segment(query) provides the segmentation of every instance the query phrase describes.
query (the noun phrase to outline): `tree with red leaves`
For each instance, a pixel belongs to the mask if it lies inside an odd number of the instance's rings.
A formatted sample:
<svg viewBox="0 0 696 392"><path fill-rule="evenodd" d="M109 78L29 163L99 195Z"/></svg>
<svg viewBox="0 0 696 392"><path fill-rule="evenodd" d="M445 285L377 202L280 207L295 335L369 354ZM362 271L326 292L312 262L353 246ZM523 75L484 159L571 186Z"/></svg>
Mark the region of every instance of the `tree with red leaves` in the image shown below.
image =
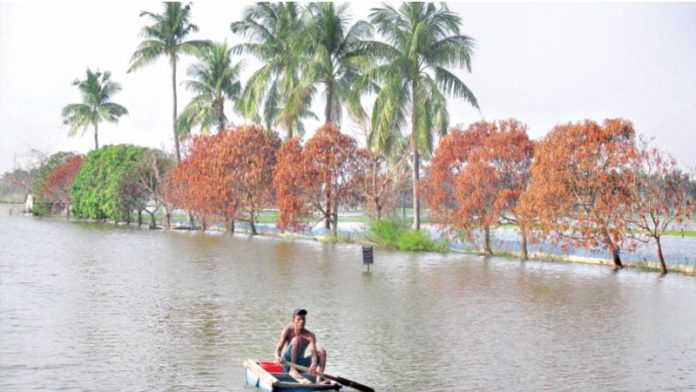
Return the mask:
<svg viewBox="0 0 696 392"><path fill-rule="evenodd" d="M61 209L65 209L68 218L70 217L70 213L72 201L71 191L72 185L77 174L82 167L85 160L84 155L76 155L67 159L65 163L51 172L47 177L42 190L43 195L47 202L52 203L53 207L57 207Z"/></svg>
<svg viewBox="0 0 696 392"><path fill-rule="evenodd" d="M198 215L204 231L209 218L222 217L227 231L235 232L235 220L244 214L244 219L249 221L252 233L256 235L255 217L260 208L269 204L273 196L272 179L275 162L275 153L280 143L278 136L274 133L266 134L260 126L230 127L210 136L198 136L194 138L188 156L175 169L172 175L172 195L177 205Z"/></svg>
<svg viewBox="0 0 696 392"><path fill-rule="evenodd" d="M252 235L256 235L256 216L261 208L270 206L274 196L272 184L273 172L276 162L276 153L280 145L280 139L275 132L265 132L262 126L246 126L244 127L229 127L223 131L224 135L221 148L215 151L222 156L217 157L218 161L226 163L223 169L224 181L235 195L234 199L238 201L240 210L238 218L249 222Z"/></svg>
<svg viewBox="0 0 696 392"><path fill-rule="evenodd" d="M277 163L274 173L273 182L279 213L277 223L278 228L300 231L306 228L301 219L304 216L308 215L311 196L309 180L303 155L303 148L298 138L290 138L282 144L276 155Z"/></svg>
<svg viewBox="0 0 696 392"><path fill-rule="evenodd" d="M324 124L307 142L303 149L297 140L291 139L285 143L278 153L278 168L274 179L280 212L279 228L302 227L298 218L313 210L318 211L325 223L325 228L331 230L334 237L337 237L338 212L340 206L355 205L359 199L359 192L354 181L360 172L357 143L352 137L342 134L334 124Z"/></svg>
<svg viewBox="0 0 696 392"><path fill-rule="evenodd" d="M543 236L551 236L554 243L563 245L564 250L570 247L583 247L587 249L605 249L611 254L616 271L623 267L620 257L620 247L631 249L637 245L625 235L626 219L630 214L633 193L631 188L635 175L629 166L630 160L635 150L635 132L631 122L621 119L607 119L601 126L592 120L555 126L537 146L531 170L531 180L529 188L522 198L524 209L535 212L534 227Z"/></svg>
<svg viewBox="0 0 696 392"><path fill-rule="evenodd" d="M175 200L175 204L193 214L198 215L202 230L207 230L208 219L217 216L224 218L226 231L234 231L234 217L237 211L238 203L232 188L225 178L225 171L232 163L222 157L223 146L222 142L226 135L225 131L214 135L206 136L196 136L189 147L187 157L173 170L172 177L171 197Z"/></svg>
<svg viewBox="0 0 696 392"><path fill-rule="evenodd" d="M461 232L471 239L473 230L479 229L483 231L483 248L485 253L492 254L490 230L502 223L520 223L517 214L517 202L527 183L533 152L533 144L528 137L525 125L513 119L489 122L483 121L471 124L467 130L454 129L442 139L431 162L430 175L429 179L425 184L426 201L432 209L432 220L444 230L454 229ZM526 232L522 229L522 256L526 259Z"/></svg>
<svg viewBox="0 0 696 392"><path fill-rule="evenodd" d="M635 175L632 190L632 214L628 215L629 226L637 235L633 237L640 240L646 239L655 241L657 255L661 270L663 275L667 273L667 269L662 249L661 236L675 223L680 223L689 218L691 206L695 203L688 193L689 176L678 169L676 161L658 148L650 145L645 141L641 140L635 154L630 161L632 169Z"/></svg>

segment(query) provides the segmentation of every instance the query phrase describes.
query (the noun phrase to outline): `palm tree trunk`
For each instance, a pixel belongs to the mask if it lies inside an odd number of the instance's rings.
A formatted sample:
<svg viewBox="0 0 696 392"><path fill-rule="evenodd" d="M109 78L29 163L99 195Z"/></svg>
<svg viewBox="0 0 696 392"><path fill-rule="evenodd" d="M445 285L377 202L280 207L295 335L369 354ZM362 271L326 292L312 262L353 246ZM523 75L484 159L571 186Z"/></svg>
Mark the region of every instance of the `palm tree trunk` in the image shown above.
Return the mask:
<svg viewBox="0 0 696 392"><path fill-rule="evenodd" d="M216 105L216 110L218 125L218 132L219 132L225 128L224 111L224 102L221 97L218 105Z"/></svg>
<svg viewBox="0 0 696 392"><path fill-rule="evenodd" d="M325 123L328 124L332 122L333 122L331 107L332 107L332 102L334 93L333 88L333 84L331 83L327 83L327 93L325 111Z"/></svg>
<svg viewBox="0 0 696 392"><path fill-rule="evenodd" d="M180 149L178 137L176 129L177 109L177 100L176 77L176 54L171 52L170 57L170 62L172 70L172 80L173 102L173 128L175 147L175 151L176 155L177 163L181 163Z"/></svg>
<svg viewBox="0 0 696 392"><path fill-rule="evenodd" d="M413 198L413 221L412 228L415 230L420 230L420 207L418 187L419 177L419 153L416 138L416 116L414 110L412 117L412 131L410 136L410 140L413 157L413 169L412 178L413 188L412 192Z"/></svg>
<svg viewBox="0 0 696 392"><path fill-rule="evenodd" d="M98 124L96 121L94 124L94 135L95 147L95 151L99 149L98 136Z"/></svg>

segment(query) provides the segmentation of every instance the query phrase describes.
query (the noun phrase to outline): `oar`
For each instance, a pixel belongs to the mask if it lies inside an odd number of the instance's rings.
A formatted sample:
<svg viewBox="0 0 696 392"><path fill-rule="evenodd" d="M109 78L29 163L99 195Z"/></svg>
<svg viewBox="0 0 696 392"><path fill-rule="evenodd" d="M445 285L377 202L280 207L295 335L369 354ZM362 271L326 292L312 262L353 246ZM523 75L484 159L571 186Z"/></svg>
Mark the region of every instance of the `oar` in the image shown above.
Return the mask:
<svg viewBox="0 0 696 392"><path fill-rule="evenodd" d="M355 381L344 378L345 377L335 376L321 372L315 372L318 374L326 378L337 382L345 386L347 386L363 392L374 392L374 389L368 386L359 383ZM305 372L309 372L309 368L296 364L292 363L288 361L283 361L286 365L294 367L300 370Z"/></svg>

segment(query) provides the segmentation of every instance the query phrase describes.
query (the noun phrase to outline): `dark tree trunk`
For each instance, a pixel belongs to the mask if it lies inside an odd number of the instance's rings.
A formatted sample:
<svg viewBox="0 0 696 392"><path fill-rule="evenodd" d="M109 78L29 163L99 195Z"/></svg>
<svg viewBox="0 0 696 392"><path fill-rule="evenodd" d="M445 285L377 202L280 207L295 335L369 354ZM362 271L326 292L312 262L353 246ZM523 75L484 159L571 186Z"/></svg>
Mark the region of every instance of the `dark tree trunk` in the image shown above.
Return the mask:
<svg viewBox="0 0 696 392"><path fill-rule="evenodd" d="M662 275L666 275L668 271L667 270L666 264L664 258L661 246L660 238L656 236L655 241L656 239L657 253Z"/></svg>
<svg viewBox="0 0 696 392"><path fill-rule="evenodd" d="M527 237L525 233L521 234L521 259L524 260L528 260L527 238Z"/></svg>
<svg viewBox="0 0 696 392"><path fill-rule="evenodd" d="M138 219L137 221L139 229L142 225L142 210L139 209L138 212Z"/></svg>
<svg viewBox="0 0 696 392"><path fill-rule="evenodd" d="M207 222L205 216L201 215L199 218L199 219L201 223L201 228L204 233L207 229Z"/></svg>
<svg viewBox="0 0 696 392"><path fill-rule="evenodd" d="M614 265L614 270L616 271L623 268L623 265L620 258L620 254L619 247L615 245L613 245L609 248L611 249L612 258Z"/></svg>
<svg viewBox="0 0 696 392"><path fill-rule="evenodd" d="M252 211L251 210L250 215L249 224L250 222L251 235L257 235L257 231L255 223L254 212Z"/></svg>
<svg viewBox="0 0 696 392"><path fill-rule="evenodd" d="M187 215L189 226L190 229L193 230L195 229L195 221L193 213L190 210L189 212L188 210Z"/></svg>
<svg viewBox="0 0 696 392"><path fill-rule="evenodd" d="M328 186L326 194L326 211L324 219L325 221L325 229L330 230L331 228L331 215L332 209L331 211L332 206L331 199L331 190L330 186Z"/></svg>
<svg viewBox="0 0 696 392"><path fill-rule="evenodd" d="M605 244L608 248L612 256L612 260L614 265L614 271L619 271L617 270L624 268L620 258L620 250L618 246L612 240L607 230L602 228L602 236L603 234Z"/></svg>
<svg viewBox="0 0 696 392"><path fill-rule="evenodd" d="M484 226L484 253L488 255L493 255L492 248L491 248L490 227L488 226Z"/></svg>

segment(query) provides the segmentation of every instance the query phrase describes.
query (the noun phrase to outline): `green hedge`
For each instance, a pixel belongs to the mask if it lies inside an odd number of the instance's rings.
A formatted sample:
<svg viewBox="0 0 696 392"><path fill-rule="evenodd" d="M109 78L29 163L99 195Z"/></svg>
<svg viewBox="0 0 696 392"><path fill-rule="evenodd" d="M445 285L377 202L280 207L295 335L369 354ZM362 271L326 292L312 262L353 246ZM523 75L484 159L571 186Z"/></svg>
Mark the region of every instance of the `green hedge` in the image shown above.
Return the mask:
<svg viewBox="0 0 696 392"><path fill-rule="evenodd" d="M89 153L82 168L75 179L71 193L73 198L73 214L80 218L103 219L111 219L115 221L129 220L130 214L137 202L139 195L136 190L126 186L128 177L133 175L136 163L147 149L143 147L128 145L109 145Z"/></svg>

